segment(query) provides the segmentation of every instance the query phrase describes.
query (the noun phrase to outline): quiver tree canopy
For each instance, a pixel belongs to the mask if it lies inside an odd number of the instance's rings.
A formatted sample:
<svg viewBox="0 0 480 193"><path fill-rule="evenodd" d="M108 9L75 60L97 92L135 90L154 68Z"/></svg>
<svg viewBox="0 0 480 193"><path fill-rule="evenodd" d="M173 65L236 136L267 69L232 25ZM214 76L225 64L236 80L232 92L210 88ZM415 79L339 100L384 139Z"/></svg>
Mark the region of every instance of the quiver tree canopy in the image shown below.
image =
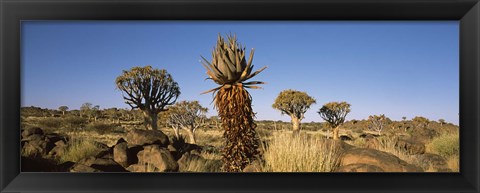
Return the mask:
<svg viewBox="0 0 480 193"><path fill-rule="evenodd" d="M292 120L293 126L293 131L298 131L300 128L300 120L304 119L304 115L311 105L316 103L315 99L307 94L308 93L304 92L288 89L290 90L285 90L280 93L275 100L272 107L280 111L282 115L285 114L290 116Z"/></svg>
<svg viewBox="0 0 480 193"><path fill-rule="evenodd" d="M350 107L351 105L346 102L329 102L322 106L318 112L322 119L324 119L330 127L334 129L333 134L333 138L338 141L339 137L338 133L339 131L339 126L344 122L347 115L350 111Z"/></svg>
<svg viewBox="0 0 480 193"><path fill-rule="evenodd" d="M184 129L187 133L189 135L190 143L194 144L196 143L195 136L195 132L197 128L205 124L206 114L209 109L202 107L198 101L181 101L170 107L169 108L170 115L167 121L170 126L174 129L175 136L178 138L180 137L179 133L179 129Z"/></svg>
<svg viewBox="0 0 480 193"><path fill-rule="evenodd" d="M157 115L162 111L166 111L166 106L174 104L180 94L180 89L177 82L175 82L170 74L164 69L155 69L150 66L146 66L144 67L133 67L128 71L124 71L121 75L117 77L116 82L117 88L121 90L125 101L132 109L139 109L143 111L146 118L150 118L149 121L153 129L157 129Z"/></svg>

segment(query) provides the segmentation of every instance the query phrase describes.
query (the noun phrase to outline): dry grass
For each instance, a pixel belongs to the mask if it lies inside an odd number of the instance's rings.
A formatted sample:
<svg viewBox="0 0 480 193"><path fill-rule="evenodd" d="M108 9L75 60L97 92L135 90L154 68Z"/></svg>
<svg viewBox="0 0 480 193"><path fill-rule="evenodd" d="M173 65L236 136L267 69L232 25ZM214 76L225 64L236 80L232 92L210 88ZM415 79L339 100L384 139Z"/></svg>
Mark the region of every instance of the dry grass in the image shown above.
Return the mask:
<svg viewBox="0 0 480 193"><path fill-rule="evenodd" d="M101 149L94 140L86 138L72 138L65 150L65 154L59 158L59 162L62 163L69 161L74 162L78 162L80 159L91 156L95 156L97 154L101 151Z"/></svg>
<svg viewBox="0 0 480 193"><path fill-rule="evenodd" d="M459 164L460 160L459 159L460 149L459 138L459 134L458 129L457 131L451 132L445 132L443 133L439 136L435 138L429 143L426 146L426 150L427 152L437 154L443 157L447 160L447 164L450 169L455 172L459 172Z"/></svg>
<svg viewBox="0 0 480 193"><path fill-rule="evenodd" d="M400 149L396 148L396 144L397 140L395 137L381 137L377 138L379 142L379 146L375 148L377 149L377 150L385 152L390 153L405 161L409 163L414 163L415 161L415 159L405 151Z"/></svg>
<svg viewBox="0 0 480 193"><path fill-rule="evenodd" d="M221 169L222 164L221 159L221 155L203 152L199 155L205 159L192 159L188 161L187 162L187 167L183 169L184 170L179 172L222 172Z"/></svg>
<svg viewBox="0 0 480 193"><path fill-rule="evenodd" d="M268 145L265 149L264 157L265 161L265 166L263 170L266 172L330 172L335 170L339 165L340 150L335 144L326 140L306 134L295 135L285 132L275 132L272 137Z"/></svg>
<svg viewBox="0 0 480 193"><path fill-rule="evenodd" d="M452 156L447 159L447 164L450 169L454 172L460 172L460 168L459 164L460 160L458 155L456 156Z"/></svg>
<svg viewBox="0 0 480 193"><path fill-rule="evenodd" d="M76 131L72 132L66 132L66 134L72 138L88 138L89 140L98 142L111 146L115 145L117 141L121 138L123 138L125 139L126 134L124 133L110 133L101 135L94 131Z"/></svg>

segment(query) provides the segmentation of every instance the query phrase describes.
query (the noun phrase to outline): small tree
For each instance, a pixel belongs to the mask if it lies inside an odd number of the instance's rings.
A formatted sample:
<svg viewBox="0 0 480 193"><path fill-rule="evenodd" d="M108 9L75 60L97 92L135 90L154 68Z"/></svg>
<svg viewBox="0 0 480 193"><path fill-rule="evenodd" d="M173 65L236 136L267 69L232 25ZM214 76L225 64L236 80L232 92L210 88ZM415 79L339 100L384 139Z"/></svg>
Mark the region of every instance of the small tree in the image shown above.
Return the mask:
<svg viewBox="0 0 480 193"><path fill-rule="evenodd" d="M93 105L91 103L87 102L87 103L82 104L80 108L80 115L81 117L85 116L89 117L88 118L89 121L91 117L92 116L91 111Z"/></svg>
<svg viewBox="0 0 480 193"><path fill-rule="evenodd" d="M96 122L98 117L102 116L101 115L100 107L99 105L95 105L91 110L91 113L94 118L94 122Z"/></svg>
<svg viewBox="0 0 480 193"><path fill-rule="evenodd" d="M418 116L417 116L412 119L413 123L414 121L415 127L416 129L421 128L426 128L430 122L430 120L424 117Z"/></svg>
<svg viewBox="0 0 480 193"><path fill-rule="evenodd" d="M140 109L144 114L144 124L147 129L157 130L158 128L157 124L158 114L162 111L167 111L166 106L174 104L180 94L180 89L177 82L175 82L170 74L164 69L154 69L150 66L144 67L133 67L128 71L124 71L116 80L117 88L121 90L126 104L127 104L133 109Z"/></svg>
<svg viewBox="0 0 480 193"><path fill-rule="evenodd" d="M315 99L309 96L307 93L288 89L290 90L285 90L281 92L277 97L272 107L280 111L282 115L285 114L290 116L293 126L293 131L296 133L300 131L301 127L301 121L304 117L305 112L309 109L311 105L316 103Z"/></svg>
<svg viewBox="0 0 480 193"><path fill-rule="evenodd" d="M402 118L403 121L406 121L406 117L404 115Z"/></svg>
<svg viewBox="0 0 480 193"><path fill-rule="evenodd" d="M190 143L194 144L196 143L195 134L196 129L205 124L206 115L208 109L201 106L198 101L194 101L190 102L186 101L182 101L177 103L173 106L169 108L170 116L167 122L174 129L174 133L177 138L180 138L179 129L184 129L188 134Z"/></svg>
<svg viewBox="0 0 480 193"><path fill-rule="evenodd" d="M439 122L441 126L442 126L447 122L443 119L439 119L438 122Z"/></svg>
<svg viewBox="0 0 480 193"><path fill-rule="evenodd" d="M388 118L383 114L379 115L377 115L369 116L368 120L369 122L369 129L377 132L379 136L380 135L381 135L382 130L389 124L391 123L391 120Z"/></svg>
<svg viewBox="0 0 480 193"><path fill-rule="evenodd" d="M58 108L62 113L62 115L65 115L65 110L66 112L69 108L66 106L61 106Z"/></svg>
<svg viewBox="0 0 480 193"><path fill-rule="evenodd" d="M335 140L339 140L339 126L343 123L344 123L346 115L350 112L350 107L351 105L345 102L331 102L322 106L318 112L321 118L325 120L327 123L329 127L333 129L333 139Z"/></svg>

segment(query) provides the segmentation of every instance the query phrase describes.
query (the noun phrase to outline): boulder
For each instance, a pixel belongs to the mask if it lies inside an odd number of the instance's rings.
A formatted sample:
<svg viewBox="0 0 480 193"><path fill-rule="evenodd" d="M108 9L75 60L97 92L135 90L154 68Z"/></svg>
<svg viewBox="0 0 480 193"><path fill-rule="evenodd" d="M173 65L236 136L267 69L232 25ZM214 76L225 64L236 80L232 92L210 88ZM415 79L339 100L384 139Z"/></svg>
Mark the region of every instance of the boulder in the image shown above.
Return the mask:
<svg viewBox="0 0 480 193"><path fill-rule="evenodd" d="M425 147L424 143L410 139L400 139L396 142L395 147L406 152L411 155L421 154L425 153Z"/></svg>
<svg viewBox="0 0 480 193"><path fill-rule="evenodd" d="M378 166L366 164L349 164L340 167L335 170L335 172L384 172L384 170Z"/></svg>
<svg viewBox="0 0 480 193"><path fill-rule="evenodd" d="M372 165L380 168L386 172L419 172L424 171L419 167L409 164L392 154L372 149L366 148L354 148L345 151L341 158L341 165L339 166L344 166L352 164L363 164Z"/></svg>
<svg viewBox="0 0 480 193"><path fill-rule="evenodd" d="M42 157L46 155L47 155L47 142L43 140L32 140L34 141L29 141L24 143L22 150L23 154L26 155L34 157Z"/></svg>
<svg viewBox="0 0 480 193"><path fill-rule="evenodd" d="M443 172L449 172L453 171L448 167L447 161L441 156L436 154L426 153L425 154L417 155L414 156L415 162L416 163L426 171Z"/></svg>
<svg viewBox="0 0 480 193"><path fill-rule="evenodd" d="M82 164L76 164L71 167L70 172L103 172L99 170Z"/></svg>
<svg viewBox="0 0 480 193"><path fill-rule="evenodd" d="M25 138L31 135L35 134L39 135L43 135L44 134L43 130L37 127L32 127L30 128L24 129L22 133L21 134L22 137Z"/></svg>
<svg viewBox="0 0 480 193"><path fill-rule="evenodd" d="M127 144L126 142L123 142L116 144L113 149L113 157L114 161L115 161L124 167L127 167L128 165L128 156L127 151L128 149Z"/></svg>
<svg viewBox="0 0 480 193"><path fill-rule="evenodd" d="M150 164L133 164L126 168L126 169L131 172L157 172L159 171L158 168L157 168Z"/></svg>
<svg viewBox="0 0 480 193"><path fill-rule="evenodd" d="M167 149L162 147L158 145L151 145L147 146L144 146L144 150L140 151L137 155L138 159L138 163L143 164L150 164L157 168L159 172L174 172L178 171L179 167L178 163L176 162L174 158Z"/></svg>
<svg viewBox="0 0 480 193"><path fill-rule="evenodd" d="M134 146L141 145L139 146L155 144L162 146L160 147L167 147L169 143L169 140L167 136L162 132L158 130L146 130L132 129L134 130L130 130L127 134L126 139L129 145Z"/></svg>
<svg viewBox="0 0 480 193"><path fill-rule="evenodd" d="M97 158L92 156L90 157L84 158L79 161L72 167L71 172L72 170L77 171L79 171L78 167L82 169L88 169L88 171L92 170L83 166L87 166L96 170L106 172L126 172L126 170L119 164L112 159L101 158Z"/></svg>

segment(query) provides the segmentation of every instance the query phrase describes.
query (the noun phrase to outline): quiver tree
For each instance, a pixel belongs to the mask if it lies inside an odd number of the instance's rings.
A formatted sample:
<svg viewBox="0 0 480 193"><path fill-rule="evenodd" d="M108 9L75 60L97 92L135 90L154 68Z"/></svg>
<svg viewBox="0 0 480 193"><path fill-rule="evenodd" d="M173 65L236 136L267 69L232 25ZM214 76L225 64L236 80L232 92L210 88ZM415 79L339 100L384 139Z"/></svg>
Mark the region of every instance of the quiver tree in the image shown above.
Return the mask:
<svg viewBox="0 0 480 193"><path fill-rule="evenodd" d="M88 120L90 120L92 115L91 111L92 111L93 106L92 104L87 102L87 103L82 104L80 108L80 114L81 118L83 116L87 116L88 118Z"/></svg>
<svg viewBox="0 0 480 193"><path fill-rule="evenodd" d="M177 82L175 82L170 74L164 69L154 69L150 66L143 67L133 67L128 71L124 71L120 76L116 78L116 82L117 88L121 90L125 103L129 105L133 109L140 109L144 115L144 124L147 129L156 130L158 129L157 123L158 115L161 111L166 111L166 106L174 104L180 94L180 89Z"/></svg>
<svg viewBox="0 0 480 193"><path fill-rule="evenodd" d="M65 115L65 113L69 108L66 106L61 106L58 108L62 113L62 115Z"/></svg>
<svg viewBox="0 0 480 193"><path fill-rule="evenodd" d="M184 129L187 133L189 137L189 143L196 144L195 133L196 129L205 124L206 115L208 109L201 106L198 101L181 101L170 107L169 108L170 116L166 122L173 128L175 136L180 139L179 130Z"/></svg>
<svg viewBox="0 0 480 193"><path fill-rule="evenodd" d="M301 127L301 121L304 117L305 112L309 109L311 105L316 103L315 99L311 97L305 92L298 91L294 90L283 90L278 96L275 100L272 107L280 111L282 115L285 114L291 117L291 121L293 125L293 129L294 133L300 132Z"/></svg>
<svg viewBox="0 0 480 193"><path fill-rule="evenodd" d="M382 130L389 124L391 123L391 120L388 118L383 114L379 115L373 115L369 116L368 120L369 124L368 128L373 131L375 131L379 134L377 135L381 135Z"/></svg>
<svg viewBox="0 0 480 193"><path fill-rule="evenodd" d="M345 102L330 102L322 106L318 112L321 118L325 120L326 121L328 126L333 129L333 139L335 140L339 140L339 128L342 123L344 123L346 115L350 112L350 107L351 105Z"/></svg>
<svg viewBox="0 0 480 193"><path fill-rule="evenodd" d="M214 105L222 122L222 126L224 130L225 146L222 153L223 159L223 170L229 172L241 172L245 166L253 161L258 154L258 138L255 131L256 125L254 122L254 113L251 106L252 100L251 96L246 88L261 88L255 84L263 84L263 82L256 81L244 82L260 73L265 67L253 73L252 72L253 67L252 63L254 51L252 50L247 63L245 56L245 47L242 47L237 41L236 36L227 36L227 41L219 35L216 45L212 53L212 60L210 62L202 56L202 63L207 71L208 79L212 80L220 86L203 93L213 92L214 96Z"/></svg>

